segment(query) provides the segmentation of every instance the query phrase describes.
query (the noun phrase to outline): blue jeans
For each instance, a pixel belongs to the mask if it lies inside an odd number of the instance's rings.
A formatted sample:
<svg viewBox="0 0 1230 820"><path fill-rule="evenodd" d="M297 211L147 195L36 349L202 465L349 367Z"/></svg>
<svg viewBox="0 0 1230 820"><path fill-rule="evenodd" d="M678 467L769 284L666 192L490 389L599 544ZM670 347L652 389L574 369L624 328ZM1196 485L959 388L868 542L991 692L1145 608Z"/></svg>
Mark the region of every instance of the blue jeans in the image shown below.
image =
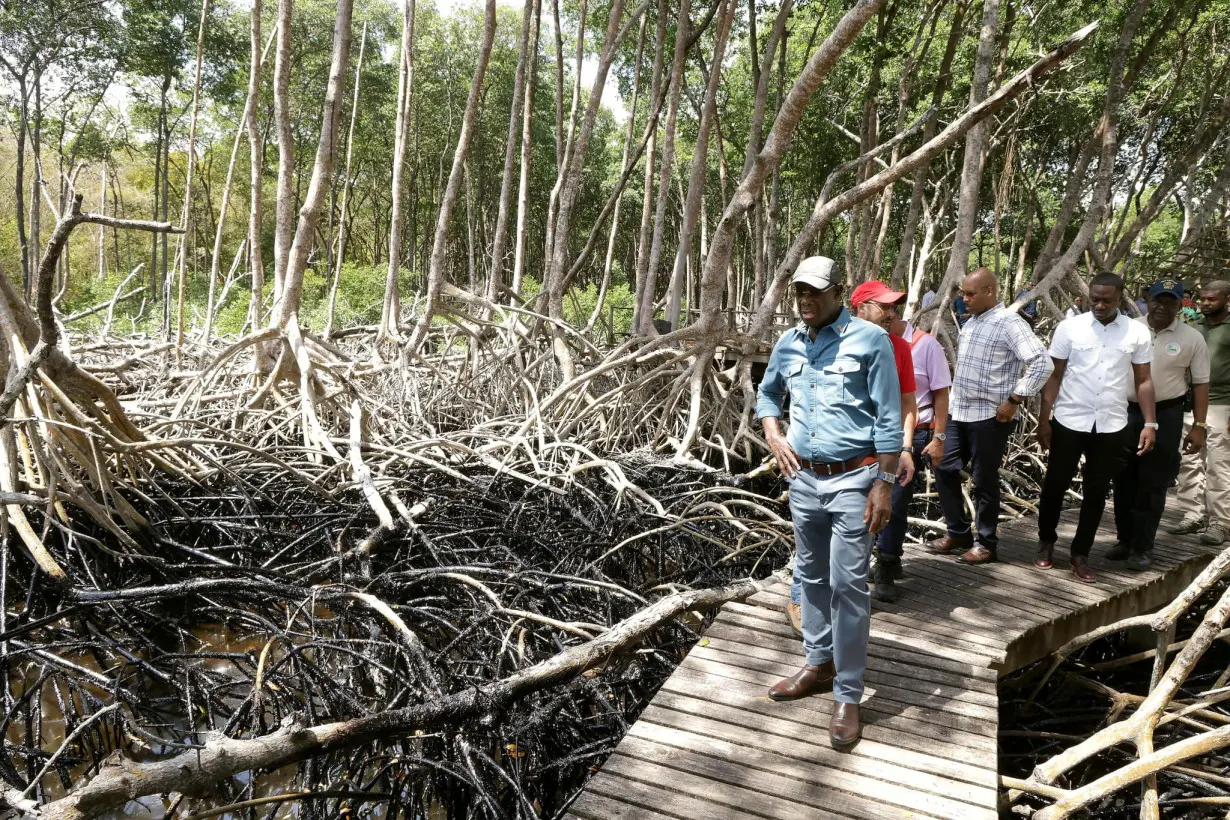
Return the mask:
<svg viewBox="0 0 1230 820"><path fill-rule="evenodd" d="M915 474L908 484L895 483L892 490L892 515L889 523L876 537L876 549L883 556L901 557L903 553L903 545L908 527L908 510L917 486L921 483L924 470L922 451L931 440L933 431L929 429L915 430L912 445L912 452L916 470Z"/></svg>
<svg viewBox="0 0 1230 820"><path fill-rule="evenodd" d="M791 599L801 604L805 657L807 664L834 663L836 674L833 689L836 702L859 703L863 693L863 675L866 667L870 622L870 594L867 586L871 541L864 518L868 494L874 480L875 469L869 468L827 477L802 469L790 483L790 504L796 540L796 557Z"/></svg>

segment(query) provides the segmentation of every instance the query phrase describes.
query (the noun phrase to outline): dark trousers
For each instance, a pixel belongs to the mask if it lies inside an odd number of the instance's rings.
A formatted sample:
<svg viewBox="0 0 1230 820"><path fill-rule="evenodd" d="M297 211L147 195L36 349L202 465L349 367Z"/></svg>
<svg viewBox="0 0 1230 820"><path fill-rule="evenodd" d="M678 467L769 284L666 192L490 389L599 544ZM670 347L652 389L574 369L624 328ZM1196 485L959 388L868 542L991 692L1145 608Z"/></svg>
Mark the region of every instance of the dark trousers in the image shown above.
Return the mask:
<svg viewBox="0 0 1230 820"><path fill-rule="evenodd" d="M1158 426L1155 448L1141 457L1136 454L1140 434L1145 420L1138 404L1129 403L1127 434L1124 441L1126 465L1114 482L1114 499L1115 521L1119 541L1135 554L1152 550L1160 519L1164 511L1168 487L1178 474L1183 430L1182 398L1157 403L1156 418Z"/></svg>
<svg viewBox="0 0 1230 820"><path fill-rule="evenodd" d="M922 482L925 470L922 452L932 438L932 429L915 429L912 445L913 458L916 466L915 475L908 484L895 483L891 492L892 515L888 524L876 537L876 548L881 555L900 557L903 553L903 545L908 527L908 510L917 486Z"/></svg>
<svg viewBox="0 0 1230 820"><path fill-rule="evenodd" d="M1015 421L999 422L994 418L973 422L953 421L950 416L942 461L935 468L938 494L949 534L955 536L970 533L970 523L963 498L961 470L969 464L973 482L972 497L975 505L977 541L989 550L997 549L997 528L1000 506L999 472L1008 440L1015 425Z"/></svg>
<svg viewBox="0 0 1230 820"><path fill-rule="evenodd" d="M1040 542L1053 543L1059 539L1056 531L1066 492L1077 474L1081 456L1085 457L1082 492L1083 496L1077 530L1070 548L1071 556L1088 556L1101 521L1112 480L1120 473L1124 465L1128 428L1111 433L1098 433L1096 427L1089 432L1077 431L1066 427L1057 421L1052 421L1052 439L1038 513L1039 537Z"/></svg>

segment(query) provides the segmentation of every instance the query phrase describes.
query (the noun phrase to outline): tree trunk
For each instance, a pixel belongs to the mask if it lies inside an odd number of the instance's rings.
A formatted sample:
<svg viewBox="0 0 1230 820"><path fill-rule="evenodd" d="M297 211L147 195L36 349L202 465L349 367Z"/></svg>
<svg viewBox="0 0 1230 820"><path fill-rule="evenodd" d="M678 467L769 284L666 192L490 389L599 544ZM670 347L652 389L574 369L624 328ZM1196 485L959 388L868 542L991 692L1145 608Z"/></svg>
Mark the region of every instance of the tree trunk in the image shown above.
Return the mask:
<svg viewBox="0 0 1230 820"><path fill-rule="evenodd" d="M531 28L536 22L536 0L526 0L524 9L509 121L498 206L490 260L490 273L486 289L486 300L493 304L498 301L503 280L503 268L508 229L508 218L511 204L513 167L518 145L518 138L524 103L527 67L537 56L531 52Z"/></svg>
<svg viewBox="0 0 1230 820"><path fill-rule="evenodd" d="M939 291L941 307L937 315L942 315L950 286L966 274L978 208L978 196L981 183L986 130L984 123L978 123L967 133L959 191L956 231L950 251L949 261L943 282ZM985 0L970 95L970 106L976 106L987 97L991 68L994 57L999 6L999 0Z"/></svg>
<svg viewBox="0 0 1230 820"><path fill-rule="evenodd" d="M290 66L292 55L292 38L293 0L278 0L277 25L273 91L274 103L273 109L275 130L278 136L279 160L275 205L276 223L274 241L274 277L273 298L275 314L284 311L281 306L290 250L296 232L294 207L295 163L292 127L290 116Z"/></svg>
<svg viewBox="0 0 1230 820"><path fill-rule="evenodd" d="M263 167L264 161L263 140L257 119L263 63L260 55L262 0L253 0L251 15L250 54L250 73L246 105L250 168L249 193L248 249L251 274L251 291L249 309L249 325L254 330L263 326L264 312L264 278L262 236L263 192ZM256 366L260 369L264 366L262 348L258 345Z"/></svg>
<svg viewBox="0 0 1230 820"><path fill-rule="evenodd" d="M387 278L380 326L377 335L378 339L398 339L399 333L400 298L398 283L403 222L402 199L403 178L410 116L410 109L413 92L415 0L403 0L403 22L392 175Z"/></svg>
<svg viewBox="0 0 1230 820"><path fill-rule="evenodd" d="M28 130L29 108L29 92L24 73L17 77L19 104L19 119L16 132L15 189L15 217L19 244L23 294L29 294L31 286L31 264L25 220L25 144Z"/></svg>
<svg viewBox="0 0 1230 820"><path fill-rule="evenodd" d="M321 210L327 198L332 176L333 151L339 124L344 70L348 67L351 36L352 0L338 0L331 64L325 96L320 138L316 152L313 170L287 259L286 273L280 300L275 305L273 325L284 331L294 324L293 332L297 332L303 282L309 251L314 241ZM282 32L278 31L279 49L282 43Z"/></svg>
<svg viewBox="0 0 1230 820"><path fill-rule="evenodd" d="M187 244L192 236L193 211L192 204L192 190L196 165L196 130L198 118L205 31L208 17L209 0L202 0L199 24L189 130L188 153L184 192L184 202L181 217L181 226L184 231L180 238L178 254L177 283L177 315L175 352L178 358L184 337L184 296L188 248Z"/></svg>
<svg viewBox="0 0 1230 820"><path fill-rule="evenodd" d="M332 335L337 296L345 254L348 217L349 196L353 188L352 166L355 128L357 120L361 76L364 62L367 31L366 21L362 28L360 50L356 67L351 116L348 128L347 147L340 212L336 254L333 277L330 290L324 338L329 339ZM411 257L413 265L413 240L411 246Z"/></svg>
<svg viewBox="0 0 1230 820"><path fill-rule="evenodd" d="M635 72L632 99L629 107L627 131L620 164L621 169L626 173L628 168L628 158L635 131L635 126L641 83L645 33L648 20L647 15L642 17L638 37L636 57L633 64ZM611 220L601 282L599 287L594 309L585 327L586 332L591 332L602 310L609 287L615 246L618 233L622 195L616 200Z"/></svg>
<svg viewBox="0 0 1230 820"><path fill-rule="evenodd" d="M674 143L680 95L682 91L690 15L690 0L681 0L678 5L674 54L669 80L669 97L666 121L664 125L657 194L644 290L638 312L641 318L641 325L637 330L645 335L655 333L653 321L657 275L661 258L667 206L674 162Z"/></svg>
<svg viewBox="0 0 1230 820"><path fill-rule="evenodd" d="M529 175L532 156L532 113L537 64L538 46L541 23L541 0L533 0L532 40L527 52L531 61L529 76L525 82L520 141L521 149L517 207L517 221L514 239L514 260L511 290L514 295L519 295L524 271L529 203Z"/></svg>
<svg viewBox="0 0 1230 820"><path fill-rule="evenodd" d="M685 271L690 255L692 237L696 229L706 182L708 141L713 120L716 114L716 99L727 39L734 15L733 2L722 1L706 94L694 147L689 181L672 277L669 285L666 318L671 324L672 331L680 327L680 293ZM672 127L668 116L668 130Z"/></svg>
<svg viewBox="0 0 1230 820"><path fill-rule="evenodd" d="M33 159L33 176L31 189L29 231L30 235L30 244L36 255L41 245L40 229L41 225L42 184L41 149L42 103L42 78L41 71L35 75L33 92L35 101L31 137L31 151ZM27 292L26 299L30 298L31 294Z"/></svg>
<svg viewBox="0 0 1230 820"><path fill-rule="evenodd" d="M792 139L807 104L834 65L885 0L857 0L811 57L784 100L776 116L765 145L741 180L714 231L701 278L700 319L701 330L707 330L720 322L720 311L726 268L731 256L737 227L751 206L760 196L764 180L779 164Z"/></svg>
<svg viewBox="0 0 1230 820"><path fill-rule="evenodd" d="M645 320L642 307L646 286L651 223L651 216L653 212L654 171L656 158L656 142L657 122L650 124L651 129L645 155L641 224L638 233L638 246L636 259L634 311L631 332L640 332L645 322L652 324L652 314ZM657 8L657 27L655 45L655 55L651 83L650 99L656 101L660 95L663 69L666 27L666 0L659 0ZM648 299L652 305L652 293Z"/></svg>
<svg viewBox="0 0 1230 820"><path fill-rule="evenodd" d="M436 224L428 270L426 299L422 315L416 325L407 348L411 354L416 353L425 339L445 284L445 258L448 228L456 201L477 117L483 82L491 54L496 25L495 0L485 0L485 21L477 64L472 81L447 183L442 196Z"/></svg>

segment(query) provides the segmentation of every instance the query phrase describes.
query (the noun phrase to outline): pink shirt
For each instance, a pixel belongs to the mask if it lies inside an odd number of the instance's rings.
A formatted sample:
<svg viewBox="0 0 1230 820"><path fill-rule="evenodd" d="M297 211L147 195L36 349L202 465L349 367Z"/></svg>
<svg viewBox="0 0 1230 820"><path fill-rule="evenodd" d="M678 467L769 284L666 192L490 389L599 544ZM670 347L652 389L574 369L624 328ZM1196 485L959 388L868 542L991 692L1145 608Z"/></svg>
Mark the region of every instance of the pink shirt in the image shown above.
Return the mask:
<svg viewBox="0 0 1230 820"><path fill-rule="evenodd" d="M934 417L932 391L951 387L952 383L951 371L941 345L932 335L917 330L907 322L902 338L911 345L916 388L916 397L919 413L918 424L933 423Z"/></svg>

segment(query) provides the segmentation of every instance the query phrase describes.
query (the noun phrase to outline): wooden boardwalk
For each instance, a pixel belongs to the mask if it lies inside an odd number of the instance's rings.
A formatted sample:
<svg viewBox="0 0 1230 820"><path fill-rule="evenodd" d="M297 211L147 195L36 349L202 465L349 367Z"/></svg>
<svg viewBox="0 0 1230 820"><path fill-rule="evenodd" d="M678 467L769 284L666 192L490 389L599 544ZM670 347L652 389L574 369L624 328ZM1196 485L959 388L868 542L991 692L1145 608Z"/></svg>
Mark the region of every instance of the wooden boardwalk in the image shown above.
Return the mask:
<svg viewBox="0 0 1230 820"><path fill-rule="evenodd" d="M1044 573L1031 566L1036 540L1036 519L1022 519L1001 526L1000 563L973 568L908 547L900 599L894 606L874 602L861 741L848 753L834 752L826 733L833 704L831 693L785 704L771 701L765 691L775 680L793 673L802 662L801 643L784 619L788 588L782 583L742 604L728 604L568 811L571 818L674 818L684 820L732 818L933 818L937 820L996 820L997 804L998 677L1042 657L1079 633L1167 602L1199 572L1218 548L1201 545L1195 536L1159 535L1153 570L1134 574L1101 559L1114 540L1109 510L1091 559L1100 583L1086 586L1067 572L1065 547L1075 530L1075 511L1064 513L1055 569Z"/></svg>

